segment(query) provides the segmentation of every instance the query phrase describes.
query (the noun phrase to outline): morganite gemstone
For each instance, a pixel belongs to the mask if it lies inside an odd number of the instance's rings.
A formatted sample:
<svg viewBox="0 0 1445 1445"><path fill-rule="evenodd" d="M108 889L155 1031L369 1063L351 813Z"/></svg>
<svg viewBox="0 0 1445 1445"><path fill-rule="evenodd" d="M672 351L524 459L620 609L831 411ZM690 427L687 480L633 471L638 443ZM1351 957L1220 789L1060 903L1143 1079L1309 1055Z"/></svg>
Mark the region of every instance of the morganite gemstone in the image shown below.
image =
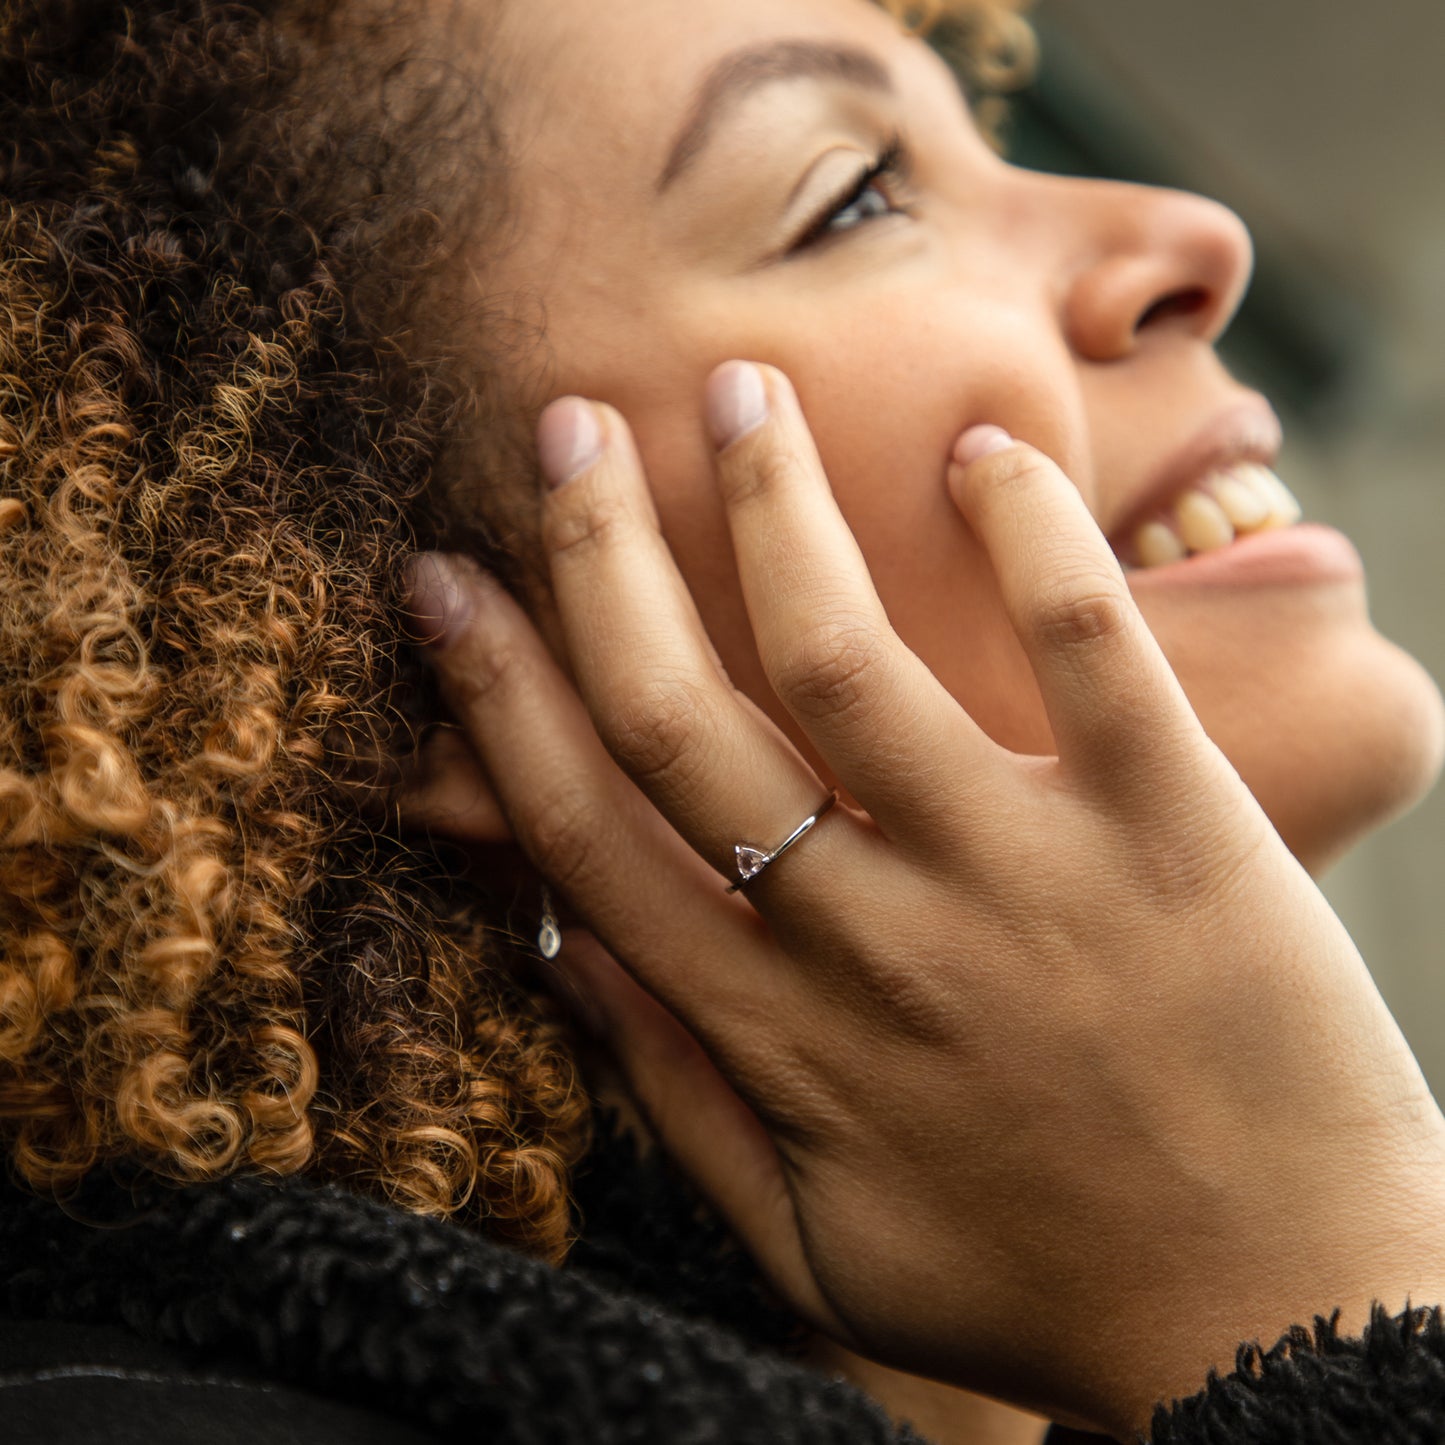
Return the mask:
<svg viewBox="0 0 1445 1445"><path fill-rule="evenodd" d="M747 845L735 845L735 853L739 877L744 880L754 878L767 864L770 858L767 853Z"/></svg>

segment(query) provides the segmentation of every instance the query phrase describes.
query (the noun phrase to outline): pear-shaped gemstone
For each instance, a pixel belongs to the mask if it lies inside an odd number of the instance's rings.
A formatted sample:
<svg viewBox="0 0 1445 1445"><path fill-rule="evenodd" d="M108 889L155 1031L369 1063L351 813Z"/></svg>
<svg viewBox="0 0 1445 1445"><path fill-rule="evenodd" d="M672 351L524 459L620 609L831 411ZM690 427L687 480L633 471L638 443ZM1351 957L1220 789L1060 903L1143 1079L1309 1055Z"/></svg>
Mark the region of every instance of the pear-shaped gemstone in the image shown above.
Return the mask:
<svg viewBox="0 0 1445 1445"><path fill-rule="evenodd" d="M752 879L766 867L770 859L768 853L747 845L734 845L739 879L745 881Z"/></svg>

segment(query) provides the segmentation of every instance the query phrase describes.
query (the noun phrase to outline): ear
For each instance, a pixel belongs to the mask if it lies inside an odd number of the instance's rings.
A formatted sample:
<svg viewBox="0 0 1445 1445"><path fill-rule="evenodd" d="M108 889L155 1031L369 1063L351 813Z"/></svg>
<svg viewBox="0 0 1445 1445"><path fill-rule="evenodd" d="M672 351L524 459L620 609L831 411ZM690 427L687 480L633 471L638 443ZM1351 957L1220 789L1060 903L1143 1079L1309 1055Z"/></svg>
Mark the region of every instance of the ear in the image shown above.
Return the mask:
<svg viewBox="0 0 1445 1445"><path fill-rule="evenodd" d="M403 829L426 832L470 844L504 844L512 842L512 832L479 761L459 727L441 724L428 735L404 775L395 797Z"/></svg>

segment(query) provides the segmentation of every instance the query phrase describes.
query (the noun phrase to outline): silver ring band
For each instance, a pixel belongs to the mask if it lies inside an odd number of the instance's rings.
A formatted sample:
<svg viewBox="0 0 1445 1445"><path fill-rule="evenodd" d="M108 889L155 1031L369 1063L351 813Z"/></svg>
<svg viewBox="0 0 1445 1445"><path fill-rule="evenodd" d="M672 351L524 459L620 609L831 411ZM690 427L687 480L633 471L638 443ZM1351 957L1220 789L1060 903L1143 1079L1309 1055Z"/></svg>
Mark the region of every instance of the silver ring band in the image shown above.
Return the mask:
<svg viewBox="0 0 1445 1445"><path fill-rule="evenodd" d="M726 889L729 894L740 891L755 880L761 873L817 825L838 801L838 793L834 789L817 809L791 832L783 841L769 852L746 844L737 844L734 849L738 878Z"/></svg>

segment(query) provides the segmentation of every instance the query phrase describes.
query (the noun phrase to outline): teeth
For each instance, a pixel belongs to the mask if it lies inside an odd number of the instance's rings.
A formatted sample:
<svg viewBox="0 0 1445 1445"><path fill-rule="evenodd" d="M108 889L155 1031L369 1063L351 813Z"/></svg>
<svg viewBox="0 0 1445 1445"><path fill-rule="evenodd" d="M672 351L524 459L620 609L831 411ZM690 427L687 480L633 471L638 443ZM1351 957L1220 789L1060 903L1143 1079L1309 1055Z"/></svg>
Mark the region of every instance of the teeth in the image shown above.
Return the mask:
<svg viewBox="0 0 1445 1445"><path fill-rule="evenodd" d="M1143 524L1135 533L1134 542L1140 565L1146 568L1155 567L1182 560L1188 555L1185 545L1170 527L1159 521L1151 521Z"/></svg>
<svg viewBox="0 0 1445 1445"><path fill-rule="evenodd" d="M1192 552L1208 552L1227 546L1235 540L1235 528L1223 509L1210 495L1198 490L1188 490L1181 496L1175 507L1175 515L1183 544Z"/></svg>
<svg viewBox="0 0 1445 1445"><path fill-rule="evenodd" d="M1215 499L1235 529L1245 533L1262 528L1271 514L1271 503L1260 487L1249 483L1232 474L1224 473L1212 478L1211 489Z"/></svg>
<svg viewBox="0 0 1445 1445"><path fill-rule="evenodd" d="M1275 473L1263 466L1253 466L1247 469L1255 484L1260 487L1272 502L1269 526L1289 526L1298 523L1303 518L1303 511L1298 501Z"/></svg>
<svg viewBox="0 0 1445 1445"><path fill-rule="evenodd" d="M1294 525L1302 519L1302 507L1273 471L1259 464L1241 464L1210 474L1176 498L1171 511L1142 523L1132 536L1132 547L1138 565L1148 569L1179 561L1189 555L1213 551L1230 545L1237 536Z"/></svg>

